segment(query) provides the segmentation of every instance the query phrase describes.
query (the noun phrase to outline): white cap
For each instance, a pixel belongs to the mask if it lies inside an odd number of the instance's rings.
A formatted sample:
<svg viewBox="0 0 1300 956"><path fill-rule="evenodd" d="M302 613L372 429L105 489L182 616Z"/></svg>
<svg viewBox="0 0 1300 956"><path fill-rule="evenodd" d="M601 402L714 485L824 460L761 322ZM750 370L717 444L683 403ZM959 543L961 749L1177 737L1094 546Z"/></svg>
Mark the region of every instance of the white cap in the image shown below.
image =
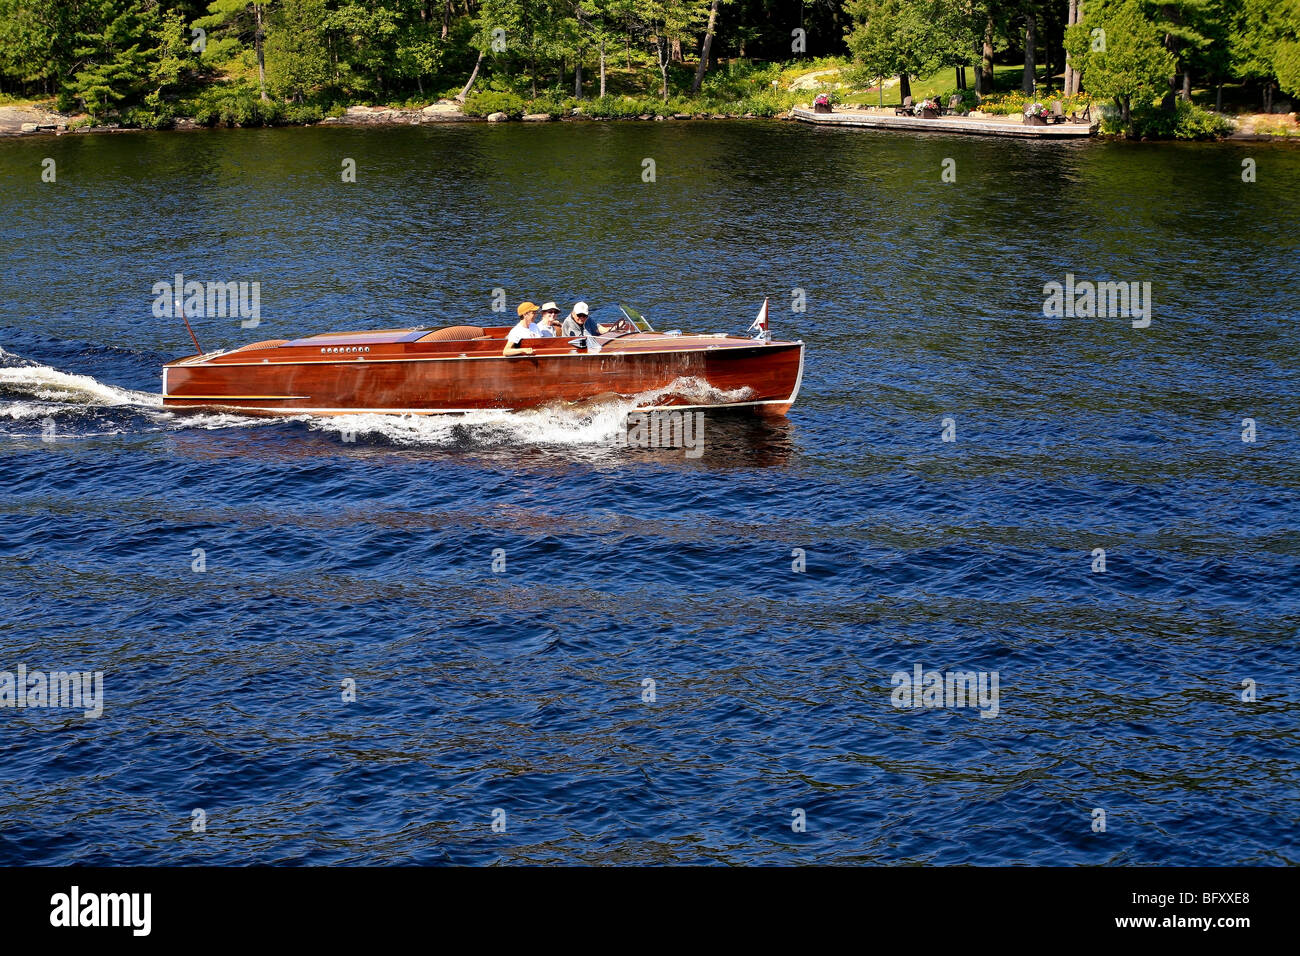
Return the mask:
<svg viewBox="0 0 1300 956"><path fill-rule="evenodd" d="M540 311L544 312L549 311L559 311L558 305L553 301L548 301L542 306Z"/></svg>
<svg viewBox="0 0 1300 956"><path fill-rule="evenodd" d="M579 301L573 306L573 315L584 315L589 314L589 311L587 303Z"/></svg>

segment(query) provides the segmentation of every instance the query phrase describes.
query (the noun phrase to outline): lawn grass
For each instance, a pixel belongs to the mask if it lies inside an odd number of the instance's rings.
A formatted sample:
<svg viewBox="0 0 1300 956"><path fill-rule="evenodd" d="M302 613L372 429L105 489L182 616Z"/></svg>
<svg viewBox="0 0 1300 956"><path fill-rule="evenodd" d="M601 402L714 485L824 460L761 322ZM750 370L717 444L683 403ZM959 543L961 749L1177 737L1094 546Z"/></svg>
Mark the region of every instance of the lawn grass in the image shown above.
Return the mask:
<svg viewBox="0 0 1300 956"><path fill-rule="evenodd" d="M1262 102L1256 86L1238 82L1225 83L1223 93L1223 113L1259 113L1262 109ZM930 75L911 79L911 90L914 100L941 96L957 86L954 71L949 67ZM994 93L1007 93L1022 90L1023 64L994 64ZM1192 88L1192 100L1196 105L1213 110L1216 100L1216 89L1212 86ZM873 106L879 103L878 93L872 92L852 92L842 97L843 102ZM885 90L885 107L902 105L895 77L895 83ZM1058 75L1051 78L1051 88L1058 96L1063 86L1063 77ZM967 69L968 85L973 85L973 70ZM1040 71L1039 76L1040 90L1038 95L1042 98ZM1278 99L1287 99L1279 93Z"/></svg>
<svg viewBox="0 0 1300 956"><path fill-rule="evenodd" d="M51 96L23 97L0 92L0 106L20 108L28 108L47 111L52 111L55 106L55 98Z"/></svg>
<svg viewBox="0 0 1300 956"><path fill-rule="evenodd" d="M936 72L925 76L912 77L910 81L911 94L915 102L927 98L938 98L956 89L956 75L952 68L946 67ZM994 64L993 91L999 93L1020 89L1023 76L1023 64ZM839 101L851 105L879 106L881 97L873 86L868 90L842 91ZM885 108L892 108L902 105L897 77L886 78L886 86L883 98ZM967 68L967 85L973 87L974 78L972 69ZM1058 80L1053 86L1060 85Z"/></svg>

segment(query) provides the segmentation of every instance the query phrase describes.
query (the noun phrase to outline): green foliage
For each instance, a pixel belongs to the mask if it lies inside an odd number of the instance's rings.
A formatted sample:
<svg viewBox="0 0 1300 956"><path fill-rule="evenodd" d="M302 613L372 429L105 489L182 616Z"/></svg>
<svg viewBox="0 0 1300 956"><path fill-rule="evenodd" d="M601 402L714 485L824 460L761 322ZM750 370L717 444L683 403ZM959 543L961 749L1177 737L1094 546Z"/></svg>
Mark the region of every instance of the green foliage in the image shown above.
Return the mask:
<svg viewBox="0 0 1300 956"><path fill-rule="evenodd" d="M328 78L329 62L326 51L324 30L325 10L324 0L280 0L280 4L271 21L271 28L265 46L267 79L272 90L278 95L299 102L324 84Z"/></svg>
<svg viewBox="0 0 1300 956"><path fill-rule="evenodd" d="M278 125L285 121L287 111L284 104L274 100L262 101L256 88L249 86L213 87L205 90L187 106L197 123L208 126L220 125L229 126L263 126Z"/></svg>
<svg viewBox="0 0 1300 956"><path fill-rule="evenodd" d="M281 121L286 124L295 125L300 125L316 123L322 120L326 116L326 111L322 106L314 104L290 104L285 107Z"/></svg>
<svg viewBox="0 0 1300 956"><path fill-rule="evenodd" d="M211 0L207 8L207 15L197 18L192 25L207 32L207 42L202 54L204 60L213 64L221 64L237 57L245 50L253 50L258 31L258 14L265 9L265 5L247 0Z"/></svg>
<svg viewBox="0 0 1300 956"><path fill-rule="evenodd" d="M52 49L53 41L51 26L44 21L36 4L26 3L21 0L0 0L0 74L27 81L40 78L43 74L43 67Z"/></svg>
<svg viewBox="0 0 1300 956"><path fill-rule="evenodd" d="M613 97L602 98L582 103L580 109L583 115L601 119L633 119L643 115L671 115L676 104L664 102L661 98Z"/></svg>
<svg viewBox="0 0 1300 956"><path fill-rule="evenodd" d="M1234 124L1225 117L1178 98L1173 110L1145 104L1134 110L1133 125L1138 136L1150 139L1205 140L1222 138L1232 132ZM1104 129L1109 132L1121 132L1119 120L1107 119Z"/></svg>
<svg viewBox="0 0 1300 956"><path fill-rule="evenodd" d="M526 113L545 113L554 118L570 115L573 109L581 103L572 97L567 97L556 94L540 97L527 104Z"/></svg>
<svg viewBox="0 0 1300 956"><path fill-rule="evenodd" d="M440 29L432 20L411 19L398 33L394 54L394 65L397 73L407 79L414 79L422 90L424 78L434 76L442 66L446 50L446 42L441 38Z"/></svg>
<svg viewBox="0 0 1300 956"><path fill-rule="evenodd" d="M1227 42L1229 67L1233 74L1245 78L1266 79L1277 77L1284 89L1294 92L1296 71L1294 46L1300 39L1300 0L1236 0L1237 7L1232 17Z"/></svg>
<svg viewBox="0 0 1300 956"><path fill-rule="evenodd" d="M958 110L963 114L981 107L980 100L973 89L959 90L955 88L950 88L937 97L941 105L946 109L951 101L951 97L955 95L959 97L959 103Z"/></svg>
<svg viewBox="0 0 1300 956"><path fill-rule="evenodd" d="M1077 67L1082 70L1088 90L1097 96L1113 100L1119 113L1119 121L1131 136L1137 133L1131 118L1133 105L1146 106L1168 93L1168 79L1175 71L1175 60L1164 44L1164 36L1144 15L1138 0L1123 0L1119 3L1103 3L1091 0L1083 22L1066 30L1065 43Z"/></svg>
<svg viewBox="0 0 1300 956"><path fill-rule="evenodd" d="M903 0L849 0L847 8L855 23L847 37L847 43L863 75L878 78L895 75L907 71L916 72L920 66L910 54L915 41L905 29Z"/></svg>
<svg viewBox="0 0 1300 956"><path fill-rule="evenodd" d="M525 101L515 93L490 90L485 90L469 94L464 103L463 110L467 115L484 117L497 112L505 113L510 118L517 119L525 113Z"/></svg>
<svg viewBox="0 0 1300 956"><path fill-rule="evenodd" d="M743 115L752 114L759 117L772 117L789 111L796 98L789 94L783 94L775 92L767 92L747 98L718 111Z"/></svg>
<svg viewBox="0 0 1300 956"><path fill-rule="evenodd" d="M701 96L715 100L737 100L766 93L773 88L774 81L779 89L783 85L784 71L781 64L751 64L739 62L706 75L701 87Z"/></svg>
<svg viewBox="0 0 1300 956"><path fill-rule="evenodd" d="M969 3L951 0L849 0L846 6L853 21L845 40L864 75L876 78L903 74L918 75L932 72L941 67L975 63L976 17L974 7Z"/></svg>
<svg viewBox="0 0 1300 956"><path fill-rule="evenodd" d="M94 117L103 117L110 109L134 94L142 95L151 74L148 52L141 46L154 31L157 14L145 11L140 2L116 0L94 0L87 8L87 15L74 38L78 69L71 79L64 82L60 97L60 106L64 108L82 107Z"/></svg>
<svg viewBox="0 0 1300 956"><path fill-rule="evenodd" d="M156 45L155 54L150 71L151 80L157 85L155 93L178 86L182 78L195 63L186 37L183 18L178 11L172 10L162 14L155 32Z"/></svg>
<svg viewBox="0 0 1300 956"><path fill-rule="evenodd" d="M1281 40L1274 45L1272 61L1278 82L1282 90L1293 96L1300 96L1300 42L1292 40Z"/></svg>
<svg viewBox="0 0 1300 956"><path fill-rule="evenodd" d="M175 117L173 107L165 104L146 104L145 106L130 108L123 113L121 120L123 126L144 129L169 129L174 125Z"/></svg>

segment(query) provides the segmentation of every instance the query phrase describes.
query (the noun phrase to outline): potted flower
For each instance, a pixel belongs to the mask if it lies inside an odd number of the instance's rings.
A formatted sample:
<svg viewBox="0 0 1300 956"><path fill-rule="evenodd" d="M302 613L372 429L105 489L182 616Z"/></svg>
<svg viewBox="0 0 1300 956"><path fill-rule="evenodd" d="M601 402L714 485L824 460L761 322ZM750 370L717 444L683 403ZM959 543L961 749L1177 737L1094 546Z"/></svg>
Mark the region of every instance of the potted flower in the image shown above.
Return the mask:
<svg viewBox="0 0 1300 956"><path fill-rule="evenodd" d="M830 98L826 93L819 93L814 100L814 111L817 113L832 113L832 108Z"/></svg>
<svg viewBox="0 0 1300 956"><path fill-rule="evenodd" d="M1025 105L1023 121L1025 125L1047 125L1048 108L1041 103L1036 102Z"/></svg>
<svg viewBox="0 0 1300 956"><path fill-rule="evenodd" d="M929 99L925 99L913 106L914 114L922 118L930 119L937 118L939 115L937 102Z"/></svg>

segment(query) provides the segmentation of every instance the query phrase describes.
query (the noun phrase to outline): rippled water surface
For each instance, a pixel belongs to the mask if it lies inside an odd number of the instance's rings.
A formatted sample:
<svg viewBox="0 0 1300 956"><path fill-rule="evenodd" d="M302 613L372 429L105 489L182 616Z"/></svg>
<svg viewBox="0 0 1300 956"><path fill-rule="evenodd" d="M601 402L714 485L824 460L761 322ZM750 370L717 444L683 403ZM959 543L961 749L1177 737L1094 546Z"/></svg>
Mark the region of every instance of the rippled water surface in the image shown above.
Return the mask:
<svg viewBox="0 0 1300 956"><path fill-rule="evenodd" d="M0 670L103 670L104 715L0 707L0 863L1245 863L1296 864L1297 769L1297 320L1299 151L1267 147L1030 143L834 131L761 122L239 131L0 141ZM190 278L261 282L262 326L253 333L227 318L195 321L207 349L327 330L491 320L491 298L636 303L662 328L742 332L769 295L775 334L808 343L803 389L787 420L710 415L703 456L614 445L625 405L428 421L363 419L352 443L337 420L264 422L230 416L175 417L158 407L159 366L190 348L183 326L152 316L152 285L179 272ZM1154 319L1043 317L1043 285L1066 276L1151 282ZM999 710L894 708L892 674L922 669L998 672ZM57 183L40 182L44 158L56 160ZM1257 160L1257 182L1240 181L1246 157Z"/></svg>

